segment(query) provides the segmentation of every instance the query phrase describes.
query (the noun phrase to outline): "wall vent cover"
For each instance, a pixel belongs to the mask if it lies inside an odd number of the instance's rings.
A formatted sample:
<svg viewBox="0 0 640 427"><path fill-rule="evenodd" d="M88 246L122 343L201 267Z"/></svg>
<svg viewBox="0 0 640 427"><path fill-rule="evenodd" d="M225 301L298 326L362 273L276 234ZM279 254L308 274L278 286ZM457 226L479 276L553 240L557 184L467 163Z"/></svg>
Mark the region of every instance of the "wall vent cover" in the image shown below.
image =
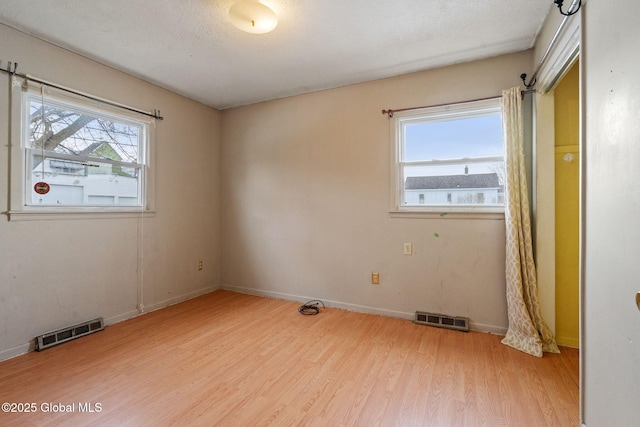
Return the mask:
<svg viewBox="0 0 640 427"><path fill-rule="evenodd" d="M455 330L467 332L469 331L469 319L465 317L456 317L433 313L424 312L420 311L416 311L414 323L419 324L432 326Z"/></svg>
<svg viewBox="0 0 640 427"><path fill-rule="evenodd" d="M53 346L96 332L100 331L104 329L104 323L102 318L98 318L93 320L92 320L43 334L35 337L35 348L37 352Z"/></svg>

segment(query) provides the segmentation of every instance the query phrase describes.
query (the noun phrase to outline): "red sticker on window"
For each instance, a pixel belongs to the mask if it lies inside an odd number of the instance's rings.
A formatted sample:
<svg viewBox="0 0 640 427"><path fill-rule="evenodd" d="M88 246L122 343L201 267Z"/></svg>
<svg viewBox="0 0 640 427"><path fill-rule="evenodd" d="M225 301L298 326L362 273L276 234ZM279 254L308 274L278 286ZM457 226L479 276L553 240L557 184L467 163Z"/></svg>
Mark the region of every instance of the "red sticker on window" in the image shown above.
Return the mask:
<svg viewBox="0 0 640 427"><path fill-rule="evenodd" d="M34 191L39 194L47 194L50 190L50 185L44 182L39 182L34 185Z"/></svg>

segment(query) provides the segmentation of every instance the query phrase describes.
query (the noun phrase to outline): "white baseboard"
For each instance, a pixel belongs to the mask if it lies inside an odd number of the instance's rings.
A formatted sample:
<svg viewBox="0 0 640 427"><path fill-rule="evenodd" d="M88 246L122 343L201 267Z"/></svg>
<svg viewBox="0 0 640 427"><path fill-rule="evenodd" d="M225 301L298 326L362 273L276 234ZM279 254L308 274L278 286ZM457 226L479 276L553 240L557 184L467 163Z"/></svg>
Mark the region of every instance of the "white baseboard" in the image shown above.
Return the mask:
<svg viewBox="0 0 640 427"><path fill-rule="evenodd" d="M220 289L219 285L214 285L185 294L145 306L142 314L173 305ZM32 338L30 341L9 349L0 351L0 361L6 360L35 350L34 340ZM122 313L102 319L106 325L111 325L137 316L141 314L136 310L130 310Z"/></svg>
<svg viewBox="0 0 640 427"><path fill-rule="evenodd" d="M105 326L107 326L138 316L139 314L137 310L130 310L130 311L106 318L103 319L104 321Z"/></svg>
<svg viewBox="0 0 640 427"><path fill-rule="evenodd" d="M105 325L111 325L131 318L176 304L214 291L221 288L217 285L207 287L181 295L161 301L148 305L143 306L143 312L141 313L137 310L133 310L114 316L104 319Z"/></svg>
<svg viewBox="0 0 640 427"><path fill-rule="evenodd" d="M474 322L470 321L470 330L504 336L507 332L507 328L499 326L489 325Z"/></svg>
<svg viewBox="0 0 640 427"><path fill-rule="evenodd" d="M338 301L321 299L327 306L362 313L379 315L389 317L411 320L415 319L415 313L404 312L342 302ZM229 285L221 285L220 289L246 294L271 298L302 302L313 300L318 298L312 297L276 292L259 289L241 287ZM485 332L500 335L506 335L506 327L470 322L470 329L479 332Z"/></svg>
<svg viewBox="0 0 640 427"><path fill-rule="evenodd" d="M178 296L149 305L144 307L144 313L167 307L199 296L221 289L219 285L214 285L208 287L196 290L189 293Z"/></svg>
<svg viewBox="0 0 640 427"><path fill-rule="evenodd" d="M321 299L329 307L343 309L349 311L380 315L390 317L408 319L414 319L414 313L409 313L366 306L331 300ZM220 288L224 290L240 293L265 297L299 302L303 303L307 301L318 299L319 298L269 291L252 288L239 287L228 285L222 285Z"/></svg>
<svg viewBox="0 0 640 427"><path fill-rule="evenodd" d="M0 351L0 362L20 355L25 354L35 349L35 344L32 342L28 342L30 343L23 344L6 350Z"/></svg>

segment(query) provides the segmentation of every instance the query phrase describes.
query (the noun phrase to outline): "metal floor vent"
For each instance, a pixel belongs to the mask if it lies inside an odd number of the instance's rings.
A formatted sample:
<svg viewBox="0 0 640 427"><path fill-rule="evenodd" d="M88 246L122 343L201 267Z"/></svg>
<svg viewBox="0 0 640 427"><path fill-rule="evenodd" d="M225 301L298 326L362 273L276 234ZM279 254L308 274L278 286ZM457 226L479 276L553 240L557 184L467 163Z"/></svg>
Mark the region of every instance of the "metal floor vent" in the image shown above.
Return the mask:
<svg viewBox="0 0 640 427"><path fill-rule="evenodd" d="M469 319L465 317L455 317L438 314L416 311L414 323L461 331L468 332L469 330Z"/></svg>
<svg viewBox="0 0 640 427"><path fill-rule="evenodd" d="M102 318L98 318L93 320L92 320L64 328L54 331L46 333L35 338L35 348L37 352L53 346L96 332L100 331L104 329L104 323Z"/></svg>

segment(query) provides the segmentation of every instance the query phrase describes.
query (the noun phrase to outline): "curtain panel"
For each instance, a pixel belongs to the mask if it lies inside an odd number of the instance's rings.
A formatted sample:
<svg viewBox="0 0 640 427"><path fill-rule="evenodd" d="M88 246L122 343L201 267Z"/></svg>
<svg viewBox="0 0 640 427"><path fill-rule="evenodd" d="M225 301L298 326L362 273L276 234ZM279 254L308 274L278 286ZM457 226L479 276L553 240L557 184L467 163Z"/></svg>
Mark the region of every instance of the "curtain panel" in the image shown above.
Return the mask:
<svg viewBox="0 0 640 427"><path fill-rule="evenodd" d="M520 87L515 87L502 92L503 131L505 144L505 212L506 238L506 291L509 326L502 343L529 354L540 357L546 352L560 353L555 339L542 317L539 303L536 270L533 253L529 204L523 144L522 103Z"/></svg>

